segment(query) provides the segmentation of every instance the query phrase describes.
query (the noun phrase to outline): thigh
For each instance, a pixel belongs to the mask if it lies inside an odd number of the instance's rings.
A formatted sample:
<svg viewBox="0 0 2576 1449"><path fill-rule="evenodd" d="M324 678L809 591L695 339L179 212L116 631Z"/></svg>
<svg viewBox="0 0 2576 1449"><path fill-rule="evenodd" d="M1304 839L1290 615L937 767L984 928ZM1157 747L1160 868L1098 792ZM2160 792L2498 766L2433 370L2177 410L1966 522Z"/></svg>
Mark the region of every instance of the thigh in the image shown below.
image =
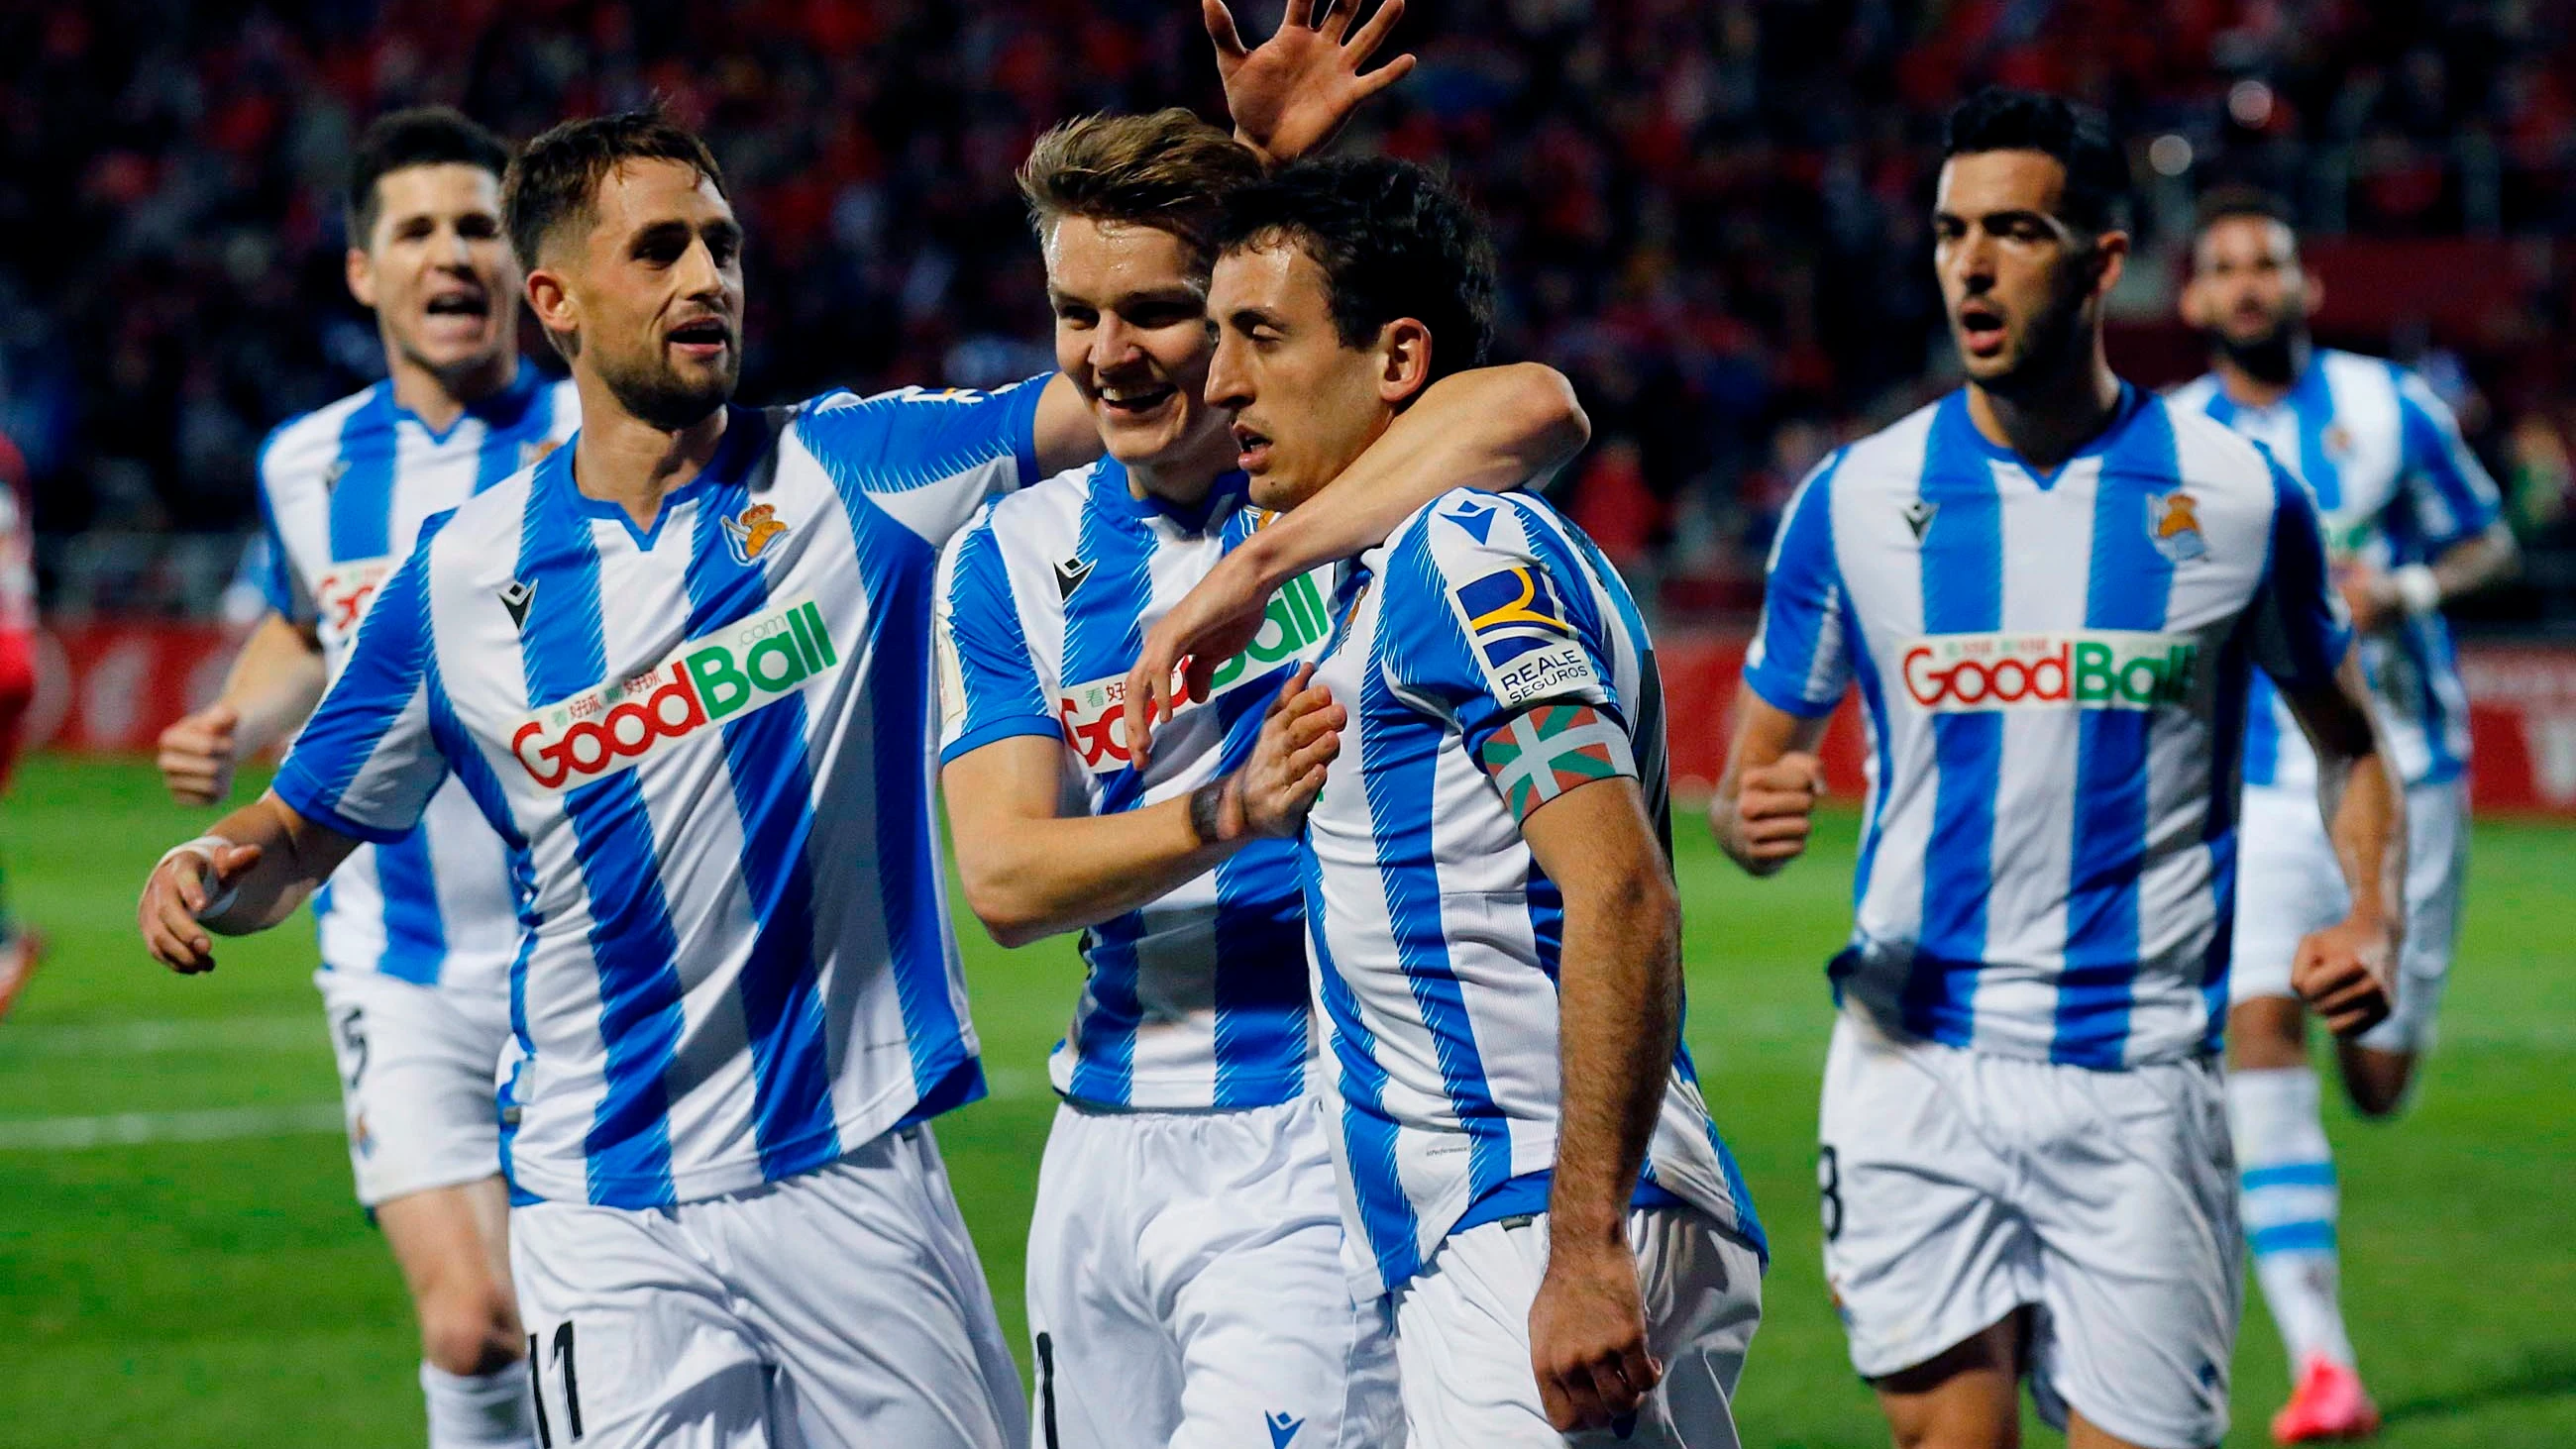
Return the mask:
<svg viewBox="0 0 2576 1449"><path fill-rule="evenodd" d="M1762 1260L1751 1246L1726 1234L1700 1212L1688 1209L1658 1209L1631 1214L1630 1230L1639 1255L1641 1284L1652 1352L1665 1367L1665 1376L1643 1419L1668 1443L1693 1449L1735 1449L1739 1441L1731 1404L1761 1315Z"/></svg>
<svg viewBox="0 0 2576 1449"><path fill-rule="evenodd" d="M2290 973L2298 944L2306 934L2338 921L2349 909L2349 898L2313 793L2257 787L2244 791L2238 838L2236 899L2229 981L2231 1001L2291 997Z"/></svg>
<svg viewBox="0 0 2576 1449"><path fill-rule="evenodd" d="M1036 1400L1032 1412L1035 1449L1113 1449L1166 1443L1180 1424L1182 1388L1180 1356L1144 1293L1135 1251L1144 1227L1137 1211L1135 1137L1143 1117L1082 1113L1060 1105L1043 1157L1030 1229L1026 1269L1026 1305L1036 1377Z"/></svg>
<svg viewBox="0 0 2576 1449"><path fill-rule="evenodd" d="M1567 1440L1547 1422L1540 1401L1530 1354L1528 1316L1546 1261L1542 1229L1534 1221L1486 1224L1446 1238L1414 1279L1391 1296L1408 1449L1561 1449Z"/></svg>
<svg viewBox="0 0 2576 1449"><path fill-rule="evenodd" d="M1820 1118L1819 1176L1828 1285L1843 1318L1855 1372L1872 1380L1928 1363L2036 1298L2036 1249L2026 1222L2008 1202L2015 1174L1991 1135L1999 1125L1982 1120L1987 1105L1966 1078L1967 1054L1941 1047L1895 1041L1846 1015L1838 1019L1828 1057Z"/></svg>
<svg viewBox="0 0 2576 1449"><path fill-rule="evenodd" d="M1003 1341L988 1289L926 1126L889 1133L828 1166L729 1200L712 1230L727 1257L726 1276L745 1317L792 1389L805 1436L817 1444L900 1445L913 1449L1015 1449L1029 1437L1016 1367Z"/></svg>
<svg viewBox="0 0 2576 1449"><path fill-rule="evenodd" d="M490 1178L500 1174L499 1127L494 1081L506 1027L461 1009L440 991L370 973L317 971L343 1092L344 1113L358 1200L370 1208L406 1195Z"/></svg>
<svg viewBox="0 0 2576 1449"><path fill-rule="evenodd" d="M725 1287L689 1246L674 1214L541 1203L512 1210L510 1231L512 1268L529 1343L541 1449L578 1443L582 1449L659 1449L764 1449L771 1444L768 1371L749 1333L731 1311Z"/></svg>
<svg viewBox="0 0 2576 1449"><path fill-rule="evenodd" d="M2033 1327L2030 1360L2033 1393L2051 1422L2063 1424L2068 1406L2099 1428L2131 1443L2173 1449L2216 1443L2226 1432L2228 1380L2241 1301L2241 1237L2220 1075L2214 1063L2196 1060L2100 1074L2062 1067L2070 1088L2093 1098L2090 1118L2070 1111L2061 1137L2035 1150L2025 1207L2038 1229L2043 1257L2043 1307Z"/></svg>
<svg viewBox="0 0 2576 1449"><path fill-rule="evenodd" d="M1356 1303L1341 1255L1343 1234L1328 1142L1316 1103L1299 1102L1177 1123L1153 1169L1169 1189L1144 1238L1148 1279L1168 1305L1163 1317L1180 1359L1180 1423L1167 1440L1172 1449L1370 1449L1402 1438L1391 1320L1382 1296Z"/></svg>

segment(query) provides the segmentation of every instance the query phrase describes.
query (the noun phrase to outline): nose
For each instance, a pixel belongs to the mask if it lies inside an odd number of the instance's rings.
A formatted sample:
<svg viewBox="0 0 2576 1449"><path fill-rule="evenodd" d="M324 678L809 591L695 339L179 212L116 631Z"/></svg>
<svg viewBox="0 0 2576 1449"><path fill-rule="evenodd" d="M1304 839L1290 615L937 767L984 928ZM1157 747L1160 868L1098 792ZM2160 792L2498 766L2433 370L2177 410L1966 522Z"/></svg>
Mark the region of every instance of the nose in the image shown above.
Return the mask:
<svg viewBox="0 0 2576 1449"><path fill-rule="evenodd" d="M694 239L680 260L676 280L683 295L701 299L711 299L721 295L724 285L723 273L704 238Z"/></svg>
<svg viewBox="0 0 2576 1449"><path fill-rule="evenodd" d="M1243 343L1229 330L1220 328L1204 386L1204 396L1211 407L1223 410L1239 410L1255 401L1255 389L1246 366Z"/></svg>
<svg viewBox="0 0 2576 1449"><path fill-rule="evenodd" d="M440 233L444 241L444 255L437 260L439 265L461 269L469 267L471 253L468 241L457 227L451 224L440 227Z"/></svg>
<svg viewBox="0 0 2576 1449"><path fill-rule="evenodd" d="M1089 351L1089 361L1095 375L1103 374L1135 360L1141 351L1133 329L1116 312L1104 311L1094 328Z"/></svg>
<svg viewBox="0 0 2576 1449"><path fill-rule="evenodd" d="M1951 244L1950 266L1963 284L1964 290L1972 294L1990 289L1996 280L1994 246L1981 228L1972 228Z"/></svg>

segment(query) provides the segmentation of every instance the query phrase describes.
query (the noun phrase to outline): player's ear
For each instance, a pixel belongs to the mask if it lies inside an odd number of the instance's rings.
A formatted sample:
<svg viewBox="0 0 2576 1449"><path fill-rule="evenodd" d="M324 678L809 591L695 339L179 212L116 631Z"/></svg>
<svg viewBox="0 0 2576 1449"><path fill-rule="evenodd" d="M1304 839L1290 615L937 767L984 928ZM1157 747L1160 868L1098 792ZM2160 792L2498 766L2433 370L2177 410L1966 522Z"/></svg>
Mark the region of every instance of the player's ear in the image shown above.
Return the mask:
<svg viewBox="0 0 2576 1449"><path fill-rule="evenodd" d="M1429 384L1434 339L1427 326L1417 319L1406 317L1389 322L1381 331L1378 348L1380 356L1378 387L1383 401L1401 406Z"/></svg>
<svg viewBox="0 0 2576 1449"><path fill-rule="evenodd" d="M550 337L567 336L577 330L578 308L560 274L541 266L528 272L524 280L524 291L531 311Z"/></svg>
<svg viewBox="0 0 2576 1449"><path fill-rule="evenodd" d="M2319 274L2302 266L2301 273L2303 298L2302 305L2304 318L2312 319L2320 312L2325 294L2325 283Z"/></svg>
<svg viewBox="0 0 2576 1449"><path fill-rule="evenodd" d="M372 310L377 306L377 295L371 256L365 249L353 246L346 250L344 256L344 278L351 296L362 307Z"/></svg>
<svg viewBox="0 0 2576 1449"><path fill-rule="evenodd" d="M2207 315L2205 282L2196 264L2178 292L2175 300L2178 319L2189 328L2200 329L2204 326L2203 318Z"/></svg>
<svg viewBox="0 0 2576 1449"><path fill-rule="evenodd" d="M2125 270L2125 265L2131 246L2131 235L2123 229L2102 232L2096 237L2092 261L2095 272L2094 291L2097 296L2107 297L2117 286Z"/></svg>

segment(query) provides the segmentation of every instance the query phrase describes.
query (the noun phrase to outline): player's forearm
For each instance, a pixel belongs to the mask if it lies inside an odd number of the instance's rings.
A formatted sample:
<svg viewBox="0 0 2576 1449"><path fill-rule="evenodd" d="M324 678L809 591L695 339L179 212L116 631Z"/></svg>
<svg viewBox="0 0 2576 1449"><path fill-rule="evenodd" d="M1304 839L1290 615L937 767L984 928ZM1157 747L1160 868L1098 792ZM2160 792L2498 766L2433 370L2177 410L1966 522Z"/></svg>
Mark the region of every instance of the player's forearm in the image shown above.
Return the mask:
<svg viewBox="0 0 2576 1449"><path fill-rule="evenodd" d="M300 627L272 611L252 630L228 673L220 698L238 712L234 735L238 755L246 758L283 740L308 718L324 693L326 670L319 646Z"/></svg>
<svg viewBox="0 0 2576 1449"><path fill-rule="evenodd" d="M1297 509L1259 531L1226 557L1225 565L1245 570L1265 593L1293 576L1380 545L1398 524L1432 499L1457 486L1509 492L1545 478L1577 454L1589 440L1590 424L1565 377L1541 364L1517 364L1456 373L1434 384L1340 475Z"/></svg>
<svg viewBox="0 0 2576 1449"><path fill-rule="evenodd" d="M2357 649L2342 659L2330 688L2287 696L2317 759L2319 806L2352 899L2354 915L2398 924L2403 916L2405 852L2403 795L2369 707Z"/></svg>
<svg viewBox="0 0 2576 1449"><path fill-rule="evenodd" d="M1566 892L1560 974L1560 1119L1550 1210L1551 1242L1593 1245L1624 1243L1625 1219L1663 1101L1676 1048L1681 1010L1678 901L1658 871L1642 867L1613 878L1598 888Z"/></svg>
<svg viewBox="0 0 2576 1449"><path fill-rule="evenodd" d="M2444 602L2485 590L2511 577L2519 569L2519 551L2510 529L2500 522L2486 532L2448 547L2431 565L2431 571Z"/></svg>
<svg viewBox="0 0 2576 1449"><path fill-rule="evenodd" d="M2320 807L2351 898L2353 916L2402 927L2407 845L2402 791L2381 750L2355 757L2319 760Z"/></svg>
<svg viewBox="0 0 2576 1449"><path fill-rule="evenodd" d="M960 823L958 864L970 907L999 945L1014 947L1054 935L1084 929L1148 904L1211 869L1242 846L1239 824L1232 838L1206 844L1191 819L1188 797L1105 816L1015 818L969 833Z"/></svg>
<svg viewBox="0 0 2576 1449"><path fill-rule="evenodd" d="M200 918L202 924L217 935L240 936L267 930L296 912L357 843L304 820L271 791L220 820L208 833L234 845L258 846L262 852L257 863L236 882L233 900L224 912Z"/></svg>

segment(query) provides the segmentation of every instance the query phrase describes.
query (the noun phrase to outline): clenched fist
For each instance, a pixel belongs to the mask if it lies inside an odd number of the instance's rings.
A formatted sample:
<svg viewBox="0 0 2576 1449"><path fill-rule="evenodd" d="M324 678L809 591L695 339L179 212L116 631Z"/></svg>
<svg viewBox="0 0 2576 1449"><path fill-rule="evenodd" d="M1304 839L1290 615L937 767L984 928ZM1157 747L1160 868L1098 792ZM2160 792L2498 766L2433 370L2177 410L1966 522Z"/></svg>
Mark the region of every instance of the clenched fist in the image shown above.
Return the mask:
<svg viewBox="0 0 2576 1449"><path fill-rule="evenodd" d="M230 792L238 754L236 738L240 712L231 705L219 701L176 722L163 731L157 740L157 765L171 796L181 804L204 806L221 803Z"/></svg>
<svg viewBox="0 0 2576 1449"><path fill-rule="evenodd" d="M1732 806L1722 794L1711 802L1711 826L1722 848L1746 870L1757 875L1771 874L1804 852L1811 832L1813 811L1824 787L1821 763L1814 754L1791 752L1766 765L1743 771Z"/></svg>

